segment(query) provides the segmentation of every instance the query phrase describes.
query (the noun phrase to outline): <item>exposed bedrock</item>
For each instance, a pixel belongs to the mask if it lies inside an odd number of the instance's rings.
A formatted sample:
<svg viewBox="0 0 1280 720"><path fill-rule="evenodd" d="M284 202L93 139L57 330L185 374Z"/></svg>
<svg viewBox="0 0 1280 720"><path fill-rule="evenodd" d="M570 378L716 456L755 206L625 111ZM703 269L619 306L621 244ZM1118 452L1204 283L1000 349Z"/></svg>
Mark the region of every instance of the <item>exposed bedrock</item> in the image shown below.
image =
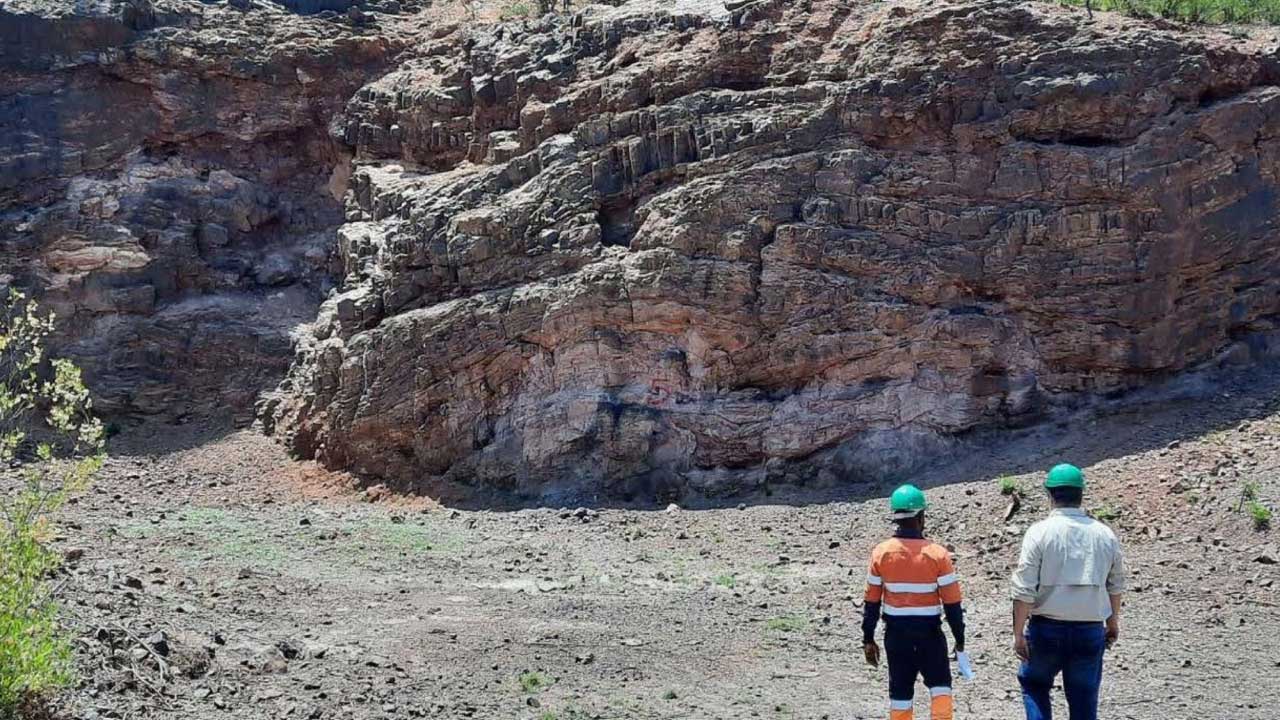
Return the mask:
<svg viewBox="0 0 1280 720"><path fill-rule="evenodd" d="M338 269L333 262L347 163L345 150L329 136L327 123L351 94L385 65L396 45L375 31L339 19L301 18L272 3L206 4L189 0L105 0L95 3L8 0L0 6L0 282L30 290L59 317L54 350L79 360L103 411L113 416L155 416L176 419L229 412L251 421L257 393L278 383L292 358L293 328L312 320Z"/></svg>
<svg viewBox="0 0 1280 720"><path fill-rule="evenodd" d="M444 41L358 91L334 126L357 157L339 242L344 288L324 304L283 387L263 406L266 420L298 453L384 481L431 491L485 487L550 499L572 495L639 497L732 493L776 482L844 482L895 475L946 449L948 438L974 428L1024 424L1092 395L1117 393L1206 362L1250 359L1270 350L1280 309L1280 237L1275 226L1280 117L1277 58L1224 35L1195 35L1114 17L1090 26L1074 11L1012 0L878 3L763 1L731 9L706 1L591 9L577 17L469 34L460 49Z"/></svg>
<svg viewBox="0 0 1280 720"><path fill-rule="evenodd" d="M231 411L246 420L260 392L287 378L258 405L264 424L301 455L405 488L450 494L484 489L537 498L725 495L779 483L837 483L902 475L969 430L1028 424L1098 395L1115 395L1205 364L1252 361L1273 351L1280 308L1280 236L1275 225L1280 154L1280 60L1265 40L1172 28L1015 0L958 2L811 0L637 2L493 27L441 25L431 5L415 1L9 0L0 9L0 282L32 289L62 318L56 349L80 360L107 413L175 418Z"/></svg>

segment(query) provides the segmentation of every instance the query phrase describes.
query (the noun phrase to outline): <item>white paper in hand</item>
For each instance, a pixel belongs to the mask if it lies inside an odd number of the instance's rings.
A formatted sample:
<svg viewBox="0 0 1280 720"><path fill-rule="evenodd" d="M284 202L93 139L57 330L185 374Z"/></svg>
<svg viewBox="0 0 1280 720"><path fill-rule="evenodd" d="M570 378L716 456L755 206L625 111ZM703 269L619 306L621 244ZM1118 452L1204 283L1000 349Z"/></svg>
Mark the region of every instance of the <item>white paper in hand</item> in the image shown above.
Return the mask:
<svg viewBox="0 0 1280 720"><path fill-rule="evenodd" d="M967 652L957 652L956 657L958 668L962 676L965 680L970 681L974 679L974 675L969 657Z"/></svg>

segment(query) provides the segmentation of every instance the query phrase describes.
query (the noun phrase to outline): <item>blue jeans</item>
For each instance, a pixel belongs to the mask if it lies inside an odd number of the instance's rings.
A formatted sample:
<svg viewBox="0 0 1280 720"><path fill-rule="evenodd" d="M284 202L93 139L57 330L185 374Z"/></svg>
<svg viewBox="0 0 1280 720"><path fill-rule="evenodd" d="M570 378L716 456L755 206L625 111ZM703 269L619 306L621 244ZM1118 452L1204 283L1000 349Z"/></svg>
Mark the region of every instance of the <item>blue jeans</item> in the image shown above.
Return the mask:
<svg viewBox="0 0 1280 720"><path fill-rule="evenodd" d="M1027 720L1052 720L1051 693L1056 675L1062 673L1070 720L1097 720L1097 707L1102 674L1105 645L1105 627L1103 623L1071 623L1032 617L1027 633L1030 661L1022 663L1019 674Z"/></svg>

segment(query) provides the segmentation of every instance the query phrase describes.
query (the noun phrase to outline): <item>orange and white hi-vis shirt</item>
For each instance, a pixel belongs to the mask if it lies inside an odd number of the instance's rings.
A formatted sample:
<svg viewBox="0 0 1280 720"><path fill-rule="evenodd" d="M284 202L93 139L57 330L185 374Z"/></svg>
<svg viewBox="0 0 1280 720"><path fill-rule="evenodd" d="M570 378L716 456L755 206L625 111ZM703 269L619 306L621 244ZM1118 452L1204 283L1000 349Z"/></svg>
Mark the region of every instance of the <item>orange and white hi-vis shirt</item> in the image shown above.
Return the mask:
<svg viewBox="0 0 1280 720"><path fill-rule="evenodd" d="M930 691L930 716L932 720L952 720L954 710L946 642L940 627L941 616L945 616L955 638L957 649L963 649L965 633L961 593L949 552L944 547L923 538L920 528L899 527L894 537L874 547L869 566L862 625L864 645L873 645L876 626L882 613L886 622L885 647L889 668L890 720L912 720L914 687L918 675L922 676Z"/></svg>
<svg viewBox="0 0 1280 720"><path fill-rule="evenodd" d="M881 603L883 615L887 617L920 616L942 616L942 605L962 602L961 591L949 553L944 547L925 539L895 537L881 543L873 550L868 572L865 599L866 603Z"/></svg>

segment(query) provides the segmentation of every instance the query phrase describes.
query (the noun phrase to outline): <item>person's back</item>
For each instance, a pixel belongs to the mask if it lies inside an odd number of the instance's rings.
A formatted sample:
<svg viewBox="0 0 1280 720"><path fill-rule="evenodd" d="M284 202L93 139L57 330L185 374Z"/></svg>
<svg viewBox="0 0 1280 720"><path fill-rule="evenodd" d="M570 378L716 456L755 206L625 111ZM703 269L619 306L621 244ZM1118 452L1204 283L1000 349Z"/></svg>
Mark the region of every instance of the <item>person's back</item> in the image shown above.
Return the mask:
<svg viewBox="0 0 1280 720"><path fill-rule="evenodd" d="M905 485L896 490L891 500L892 517L899 526L893 537L878 544L872 551L868 569L863 621L864 651L869 664L878 665L880 652L874 638L876 626L882 613L885 621L885 647L889 668L890 720L909 720L912 716L915 680L921 676L930 690L930 712L932 720L953 720L952 684L946 640L940 627L944 614L952 629L963 673L968 673L968 660L964 653L964 628L961 592L949 552L944 547L923 538L925 495L913 486Z"/></svg>
<svg viewBox="0 0 1280 720"><path fill-rule="evenodd" d="M1058 508L1049 517L1031 525L1023 540L1037 549L1027 560L1037 560L1038 587L1023 587L1025 597L1034 597L1032 615L1071 621L1089 621L1106 620L1111 614L1107 585L1119 552L1119 543L1112 529L1078 509Z"/></svg>
<svg viewBox="0 0 1280 720"><path fill-rule="evenodd" d="M1054 506L1049 517L1034 524L1025 534L1017 568L1013 574L1015 652L1023 661L1019 674L1028 720L1051 720L1052 714L1050 695L1056 676L1061 673L1072 720L1096 720L1098 694L1102 678L1103 653L1119 637L1119 614L1126 575L1120 544L1112 530L1080 509L1084 486L1083 474L1074 466L1060 465L1051 470L1045 484Z"/></svg>
<svg viewBox="0 0 1280 720"><path fill-rule="evenodd" d="M883 612L886 617L930 616L939 618L942 614L942 604L960 602L959 586L951 587L956 581L948 551L940 545L919 536L912 536L909 530L900 530L898 535L879 544L872 552L872 565L884 583L882 596Z"/></svg>

